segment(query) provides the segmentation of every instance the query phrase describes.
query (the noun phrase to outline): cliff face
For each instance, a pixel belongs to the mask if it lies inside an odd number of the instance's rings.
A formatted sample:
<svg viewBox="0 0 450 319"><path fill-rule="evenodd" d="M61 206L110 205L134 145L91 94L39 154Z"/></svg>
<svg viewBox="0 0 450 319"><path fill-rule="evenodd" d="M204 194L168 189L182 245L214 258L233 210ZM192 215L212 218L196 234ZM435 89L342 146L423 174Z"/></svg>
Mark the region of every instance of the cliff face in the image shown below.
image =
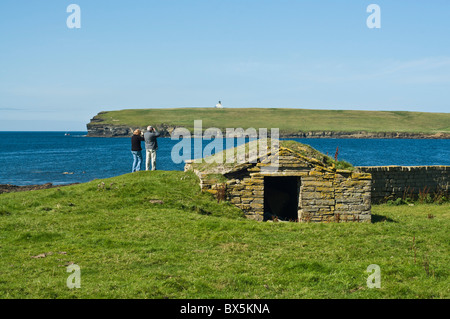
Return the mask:
<svg viewBox="0 0 450 319"><path fill-rule="evenodd" d="M401 132L367 132L363 131L353 132L346 132L338 131L334 132L330 131L315 131L311 132L306 132L286 133L280 132L280 137L283 138L357 138L390 139L450 139L450 134L439 133L437 134L425 134L421 133Z"/></svg>
<svg viewBox="0 0 450 319"><path fill-rule="evenodd" d="M445 134L441 133L432 135L432 134L411 133L405 132L374 132L376 133L368 132L342 132L320 131L313 131L311 132L297 132L293 133L285 132L280 132L280 138L351 138L396 139L450 139L450 134ZM137 128L133 128L125 126L104 125L92 124L91 123L87 125L88 131L88 137L131 137L134 130L139 128L142 132L147 129L143 127ZM171 133L176 127L165 126L156 126L157 131L160 132L162 137L170 137Z"/></svg>
<svg viewBox="0 0 450 319"><path fill-rule="evenodd" d="M132 132L132 129L124 126L120 126L98 125L94 125L90 123L87 126L88 133L87 137L122 137L131 136Z"/></svg>
<svg viewBox="0 0 450 319"><path fill-rule="evenodd" d="M97 115L93 117L87 125L88 137L130 137L135 129L140 129L141 131L145 131L147 127L131 127L123 125L103 124L104 120ZM161 136L165 137L169 137L174 128L168 125L162 124L156 126L157 131L161 133ZM100 112L99 115L104 113L106 112Z"/></svg>
<svg viewBox="0 0 450 319"><path fill-rule="evenodd" d="M423 133L401 132L373 132L359 131L355 132L335 131L314 131L304 132L300 131L296 132L292 132L280 131L280 138L375 138L398 139L450 139L450 133L425 134ZM135 129L139 129L145 131L147 127L131 127L123 125L106 124L100 117L96 116L87 124L88 137L130 137ZM176 126L167 124L154 125L158 132L160 132L162 137L169 137ZM218 128L225 134L227 128Z"/></svg>
<svg viewBox="0 0 450 319"><path fill-rule="evenodd" d="M146 131L146 127L131 127L120 125L114 126L116 125L105 125L88 123L87 126L88 133L87 136L90 137L131 137L134 130L139 129L144 132ZM170 137L170 133L173 129L169 130L161 126L156 126L156 130L161 133L161 137Z"/></svg>

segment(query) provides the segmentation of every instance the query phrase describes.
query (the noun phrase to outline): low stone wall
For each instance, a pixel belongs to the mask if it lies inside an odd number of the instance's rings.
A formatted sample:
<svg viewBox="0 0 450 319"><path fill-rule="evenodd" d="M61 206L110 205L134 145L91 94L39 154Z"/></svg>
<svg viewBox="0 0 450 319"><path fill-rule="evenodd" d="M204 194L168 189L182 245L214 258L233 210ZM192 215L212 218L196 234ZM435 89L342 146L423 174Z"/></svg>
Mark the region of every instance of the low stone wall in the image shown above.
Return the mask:
<svg viewBox="0 0 450 319"><path fill-rule="evenodd" d="M448 197L450 188L450 166L380 166L378 167L358 167L359 170L368 173L372 174L372 203L382 203L392 199L408 197L413 197L417 198L420 192L428 192L432 197L435 194L442 194Z"/></svg>

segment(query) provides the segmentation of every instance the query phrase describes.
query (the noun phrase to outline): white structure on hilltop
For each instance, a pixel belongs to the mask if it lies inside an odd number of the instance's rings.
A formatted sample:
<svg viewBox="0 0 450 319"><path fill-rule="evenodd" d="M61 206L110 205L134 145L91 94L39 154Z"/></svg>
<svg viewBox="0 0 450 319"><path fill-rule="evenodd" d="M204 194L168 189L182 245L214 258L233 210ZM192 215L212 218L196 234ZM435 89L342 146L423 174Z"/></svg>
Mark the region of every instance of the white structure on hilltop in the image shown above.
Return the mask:
<svg viewBox="0 0 450 319"><path fill-rule="evenodd" d="M223 108L221 101L220 101L214 106L217 108Z"/></svg>

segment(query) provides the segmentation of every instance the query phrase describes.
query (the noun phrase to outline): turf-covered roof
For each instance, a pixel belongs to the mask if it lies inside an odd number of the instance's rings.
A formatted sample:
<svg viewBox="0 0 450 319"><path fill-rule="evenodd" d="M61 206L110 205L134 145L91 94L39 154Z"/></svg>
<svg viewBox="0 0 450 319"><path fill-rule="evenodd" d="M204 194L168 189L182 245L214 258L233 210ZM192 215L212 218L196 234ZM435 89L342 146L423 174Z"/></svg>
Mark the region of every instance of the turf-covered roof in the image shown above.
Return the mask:
<svg viewBox="0 0 450 319"><path fill-rule="evenodd" d="M264 139L254 140L232 149L224 150L213 155L202 159L198 159L194 161L189 161L194 169L201 172L224 174L232 170L236 170L239 166L250 162L256 158L267 156L271 154L271 146L272 140L270 138ZM320 165L332 169L353 169L352 165L344 161L337 161L308 145L291 140L281 140L279 143L279 150L287 150L300 157L304 160L312 163L316 165ZM227 154L234 154L235 161L226 163ZM239 154L245 154L246 161L237 161Z"/></svg>

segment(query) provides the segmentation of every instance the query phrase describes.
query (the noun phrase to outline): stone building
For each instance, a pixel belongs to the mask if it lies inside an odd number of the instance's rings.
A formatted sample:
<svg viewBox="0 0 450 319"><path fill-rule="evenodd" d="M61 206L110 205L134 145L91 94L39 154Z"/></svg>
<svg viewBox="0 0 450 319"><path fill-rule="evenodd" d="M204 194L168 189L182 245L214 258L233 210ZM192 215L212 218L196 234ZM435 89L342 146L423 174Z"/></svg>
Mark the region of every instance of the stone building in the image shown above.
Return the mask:
<svg viewBox="0 0 450 319"><path fill-rule="evenodd" d="M191 161L186 162L185 170L193 170L200 179L200 185L203 191L212 193L229 201L243 211L248 218L260 221L275 220L310 222L371 222L371 174L359 172L356 168L350 166L346 169L337 169L333 160L309 146L292 141L281 141L279 147L275 150L268 149L251 160L232 165L195 163ZM278 164L276 169L272 169L276 160Z"/></svg>

